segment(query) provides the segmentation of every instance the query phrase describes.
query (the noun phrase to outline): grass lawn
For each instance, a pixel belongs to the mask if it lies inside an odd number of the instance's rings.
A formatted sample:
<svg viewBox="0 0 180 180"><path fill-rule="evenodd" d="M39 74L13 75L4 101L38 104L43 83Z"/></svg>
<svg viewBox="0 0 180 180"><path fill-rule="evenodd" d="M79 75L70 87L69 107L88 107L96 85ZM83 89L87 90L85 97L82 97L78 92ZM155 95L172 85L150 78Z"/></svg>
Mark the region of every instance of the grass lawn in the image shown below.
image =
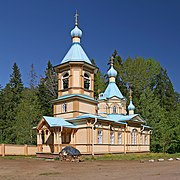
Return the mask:
<svg viewBox="0 0 180 180"><path fill-rule="evenodd" d="M84 159L87 160L148 160L152 159L156 160L160 158L162 158L166 160L170 158L175 158L173 159L180 158L180 153L173 154L161 153L136 153L132 154L132 153L130 154L112 154L100 155L96 155L92 157L93 156L85 156Z"/></svg>

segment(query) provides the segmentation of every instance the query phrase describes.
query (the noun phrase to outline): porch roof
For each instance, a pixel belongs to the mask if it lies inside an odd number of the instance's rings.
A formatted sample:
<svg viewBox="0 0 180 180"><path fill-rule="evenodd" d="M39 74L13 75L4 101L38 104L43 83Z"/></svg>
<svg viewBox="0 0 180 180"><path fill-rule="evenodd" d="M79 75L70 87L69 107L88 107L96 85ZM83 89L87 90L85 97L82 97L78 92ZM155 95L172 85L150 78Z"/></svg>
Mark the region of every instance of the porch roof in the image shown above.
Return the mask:
<svg viewBox="0 0 180 180"><path fill-rule="evenodd" d="M61 127L61 126L69 128L77 128L77 126L72 124L68 122L62 118L51 117L47 116L43 116L43 117L47 123L48 123L50 127Z"/></svg>

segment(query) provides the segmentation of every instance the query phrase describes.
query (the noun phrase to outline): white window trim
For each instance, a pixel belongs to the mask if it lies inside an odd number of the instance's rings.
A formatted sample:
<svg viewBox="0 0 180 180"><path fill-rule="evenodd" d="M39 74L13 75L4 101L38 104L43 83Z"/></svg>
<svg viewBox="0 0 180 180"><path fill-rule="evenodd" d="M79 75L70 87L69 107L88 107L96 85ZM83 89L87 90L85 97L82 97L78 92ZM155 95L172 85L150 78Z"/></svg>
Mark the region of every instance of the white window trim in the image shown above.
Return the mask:
<svg viewBox="0 0 180 180"><path fill-rule="evenodd" d="M103 136L103 131L99 129L98 131L97 129L97 136L98 134L97 138L98 144L102 144Z"/></svg>
<svg viewBox="0 0 180 180"><path fill-rule="evenodd" d="M118 144L122 144L122 132L118 132Z"/></svg>
<svg viewBox="0 0 180 180"><path fill-rule="evenodd" d="M137 143L137 129L133 129L132 131L131 142L132 140L132 145L136 145Z"/></svg>
<svg viewBox="0 0 180 180"><path fill-rule="evenodd" d="M110 144L114 144L114 132L110 132Z"/></svg>

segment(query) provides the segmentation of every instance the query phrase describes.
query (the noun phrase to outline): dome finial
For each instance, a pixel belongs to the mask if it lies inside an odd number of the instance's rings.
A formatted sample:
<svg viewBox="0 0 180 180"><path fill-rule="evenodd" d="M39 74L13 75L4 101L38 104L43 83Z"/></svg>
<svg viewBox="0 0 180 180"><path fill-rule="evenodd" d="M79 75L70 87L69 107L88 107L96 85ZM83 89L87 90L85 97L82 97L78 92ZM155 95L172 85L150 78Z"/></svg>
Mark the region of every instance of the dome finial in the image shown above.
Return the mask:
<svg viewBox="0 0 180 180"><path fill-rule="evenodd" d="M76 42L80 43L80 39L82 36L82 32L78 27L78 17L79 15L76 9L76 13L74 17L75 17L75 26L73 30L71 32L71 36L73 39L73 43Z"/></svg>
<svg viewBox="0 0 180 180"><path fill-rule="evenodd" d="M132 92L131 87L129 91L130 96L129 97L131 101L132 99L132 94L133 90Z"/></svg>
<svg viewBox="0 0 180 180"><path fill-rule="evenodd" d="M76 9L76 13L74 17L75 17L75 26L78 26L78 17L79 15L77 10Z"/></svg>

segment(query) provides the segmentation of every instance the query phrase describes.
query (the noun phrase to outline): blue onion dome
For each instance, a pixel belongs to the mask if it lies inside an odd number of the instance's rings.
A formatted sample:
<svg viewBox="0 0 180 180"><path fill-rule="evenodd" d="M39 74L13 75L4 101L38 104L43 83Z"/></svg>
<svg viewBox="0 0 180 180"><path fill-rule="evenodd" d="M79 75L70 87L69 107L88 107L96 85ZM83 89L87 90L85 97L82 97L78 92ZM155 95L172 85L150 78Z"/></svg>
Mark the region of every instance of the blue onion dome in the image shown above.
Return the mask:
<svg viewBox="0 0 180 180"><path fill-rule="evenodd" d="M112 65L111 67L107 73L108 77L116 77L117 76L117 72L113 67Z"/></svg>
<svg viewBox="0 0 180 180"><path fill-rule="evenodd" d="M131 99L130 102L130 103L128 107L128 110L135 110L135 106L133 104Z"/></svg>
<svg viewBox="0 0 180 180"><path fill-rule="evenodd" d="M82 32L76 25L75 27L71 32L71 36L73 37L77 37L81 38L82 34Z"/></svg>

